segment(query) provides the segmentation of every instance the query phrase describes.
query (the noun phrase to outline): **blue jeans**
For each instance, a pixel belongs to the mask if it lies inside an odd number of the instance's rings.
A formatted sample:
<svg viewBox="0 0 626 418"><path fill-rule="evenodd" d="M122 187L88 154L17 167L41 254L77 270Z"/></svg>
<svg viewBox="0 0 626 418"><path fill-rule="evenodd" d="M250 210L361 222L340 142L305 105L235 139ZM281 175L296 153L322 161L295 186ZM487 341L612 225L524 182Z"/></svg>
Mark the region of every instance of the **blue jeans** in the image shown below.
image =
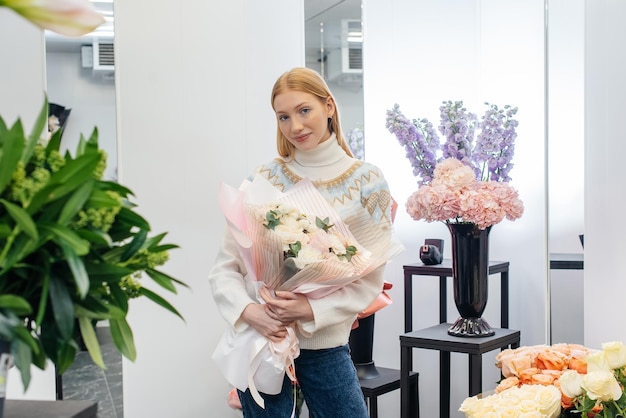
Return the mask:
<svg viewBox="0 0 626 418"><path fill-rule="evenodd" d="M369 416L364 398L349 351L349 345L339 347L319 350L301 350L300 356L295 360L295 369L297 378L308 409L310 418L368 418ZM294 404L291 380L286 376L281 393L276 395L261 394L265 402L265 410L258 406L250 394L249 388L244 392L239 391L239 396L243 409L243 418L290 418Z"/></svg>

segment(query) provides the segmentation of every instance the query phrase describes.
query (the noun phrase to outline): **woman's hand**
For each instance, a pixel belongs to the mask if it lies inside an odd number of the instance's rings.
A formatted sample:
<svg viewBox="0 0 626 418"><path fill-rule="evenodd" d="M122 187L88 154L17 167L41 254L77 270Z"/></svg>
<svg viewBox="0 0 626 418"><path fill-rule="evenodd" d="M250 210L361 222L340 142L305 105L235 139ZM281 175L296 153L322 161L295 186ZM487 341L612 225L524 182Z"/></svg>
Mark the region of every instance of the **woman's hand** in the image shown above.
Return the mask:
<svg viewBox="0 0 626 418"><path fill-rule="evenodd" d="M287 334L286 325L279 320L271 317L267 306L259 303L252 303L246 306L246 307L241 315L242 319L251 326L264 337L273 342L279 342L284 339Z"/></svg>
<svg viewBox="0 0 626 418"><path fill-rule="evenodd" d="M309 321L314 318L313 312L306 296L302 294L285 291L276 291L274 295L268 288L263 287L259 290L259 294L266 303L268 314L271 318L280 321L283 325L288 325L297 320Z"/></svg>

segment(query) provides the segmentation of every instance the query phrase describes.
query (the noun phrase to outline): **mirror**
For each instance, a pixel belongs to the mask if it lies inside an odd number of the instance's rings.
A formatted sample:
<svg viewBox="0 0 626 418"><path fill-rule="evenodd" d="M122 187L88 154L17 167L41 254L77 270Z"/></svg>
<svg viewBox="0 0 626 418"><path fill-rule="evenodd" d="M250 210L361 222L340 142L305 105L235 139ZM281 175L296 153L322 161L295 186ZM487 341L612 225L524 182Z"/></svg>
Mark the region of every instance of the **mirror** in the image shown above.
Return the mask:
<svg viewBox="0 0 626 418"><path fill-rule="evenodd" d="M574 2L563 0L544 0L548 12L546 69L548 81L547 89L548 125L549 227L549 250L553 267L550 271L551 302L549 342L567 341L582 344L584 331L580 325L583 321L583 276L582 269L583 248L578 234L584 234L584 137L583 56L584 3L580 1ZM337 69L341 60L339 51L344 47L341 36L341 20L361 20L361 0L305 0L305 40L306 66L315 69L324 75L339 104L345 133L357 127L366 128L362 123L363 90L361 82L356 82L356 76L349 78L348 74L338 75ZM361 79L364 70L361 64Z"/></svg>
<svg viewBox="0 0 626 418"><path fill-rule="evenodd" d="M113 0L93 2L96 9L105 16L106 22L94 32L79 38L68 38L46 30L46 60L47 94L50 103L51 123L63 128L62 148L73 152L81 135L88 137L97 126L99 143L108 155L108 162L104 177L109 180L117 180L116 98L114 73L115 65L113 52L114 26ZM57 376L56 389L56 399L98 400L98 417L123 417L122 370L121 356L113 345L106 324L98 323L96 328L107 370L103 370L94 364L85 348L81 347L72 366L62 376Z"/></svg>
<svg viewBox="0 0 626 418"><path fill-rule="evenodd" d="M326 80L338 104L343 131L356 158L364 158L363 83L363 70L362 51L363 39L361 19L361 0L305 0L305 65L319 72Z"/></svg>

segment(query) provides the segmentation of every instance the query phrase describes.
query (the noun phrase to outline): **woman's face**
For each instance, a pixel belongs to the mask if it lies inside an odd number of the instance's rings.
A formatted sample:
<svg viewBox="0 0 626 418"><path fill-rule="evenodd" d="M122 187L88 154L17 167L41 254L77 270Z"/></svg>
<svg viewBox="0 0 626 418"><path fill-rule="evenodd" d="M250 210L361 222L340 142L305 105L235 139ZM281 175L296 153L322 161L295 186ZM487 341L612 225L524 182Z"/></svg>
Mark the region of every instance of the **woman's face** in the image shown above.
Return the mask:
<svg viewBox="0 0 626 418"><path fill-rule="evenodd" d="M334 114L335 108L333 100L329 97L322 103L316 96L309 93L287 90L282 93L275 96L274 101L274 107L279 128L282 133L296 149L304 151L313 149L320 143L325 141L330 137L331 133L328 126L328 118Z"/></svg>

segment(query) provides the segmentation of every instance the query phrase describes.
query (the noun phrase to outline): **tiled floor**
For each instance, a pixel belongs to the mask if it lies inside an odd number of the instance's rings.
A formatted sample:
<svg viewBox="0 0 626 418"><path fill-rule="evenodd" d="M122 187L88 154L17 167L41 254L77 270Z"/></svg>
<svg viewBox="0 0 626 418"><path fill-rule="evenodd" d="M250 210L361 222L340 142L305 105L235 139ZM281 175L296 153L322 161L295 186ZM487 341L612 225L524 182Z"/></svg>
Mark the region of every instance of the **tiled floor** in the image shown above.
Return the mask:
<svg viewBox="0 0 626 418"><path fill-rule="evenodd" d="M61 377L63 390L62 395L65 400L94 400L98 402L98 418L123 418L122 387L122 365L121 356L114 346L110 336L108 327L98 326L96 329L102 352L104 362L108 369L104 370L93 363L87 351L80 351L77 355L75 362Z"/></svg>

